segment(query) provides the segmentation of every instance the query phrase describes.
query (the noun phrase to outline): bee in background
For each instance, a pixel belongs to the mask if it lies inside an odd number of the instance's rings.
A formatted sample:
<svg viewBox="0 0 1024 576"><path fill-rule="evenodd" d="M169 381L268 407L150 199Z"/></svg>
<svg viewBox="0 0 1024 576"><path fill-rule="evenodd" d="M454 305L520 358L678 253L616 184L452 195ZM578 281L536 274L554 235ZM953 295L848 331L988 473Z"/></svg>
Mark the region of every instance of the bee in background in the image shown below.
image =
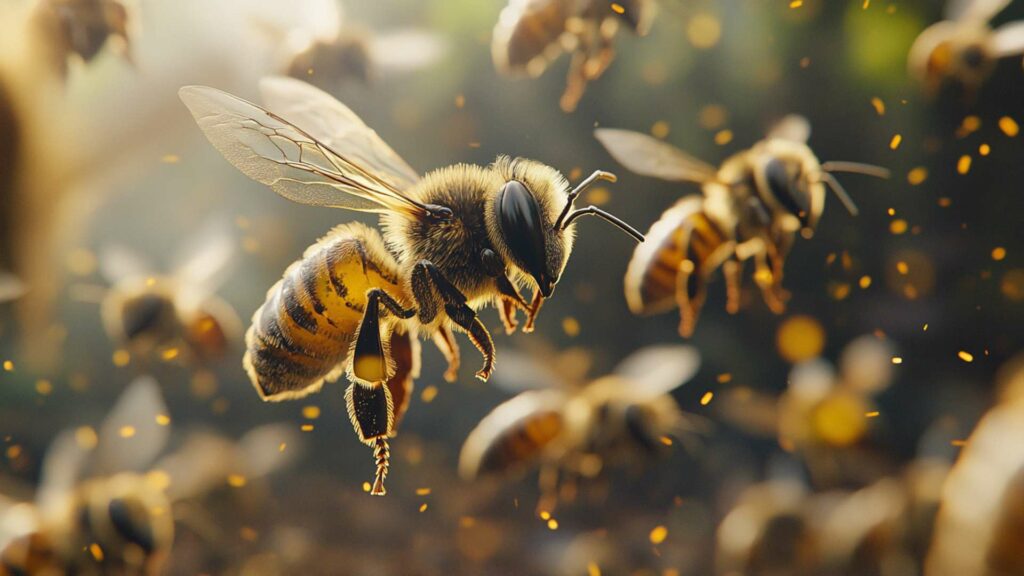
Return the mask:
<svg viewBox="0 0 1024 576"><path fill-rule="evenodd" d="M734 389L714 404L724 419L751 433L777 437L780 446L801 456L806 463L816 484L823 485L832 483L836 476L877 476L877 462L857 448L868 435L870 418L878 415L872 398L889 387L893 378L892 349L889 343L872 335L864 335L850 342L844 349L840 358L838 375L830 363L822 359L812 360L795 365L789 375L787 388L778 399L746 389Z"/></svg>
<svg viewBox="0 0 1024 576"><path fill-rule="evenodd" d="M216 221L198 233L195 240L184 245L177 256L178 263L170 275L155 274L142 257L123 246L106 246L100 253L101 271L111 287L101 292L101 312L104 328L111 339L126 348L132 356L149 359L171 350L179 350L183 362L203 367L224 358L234 342L241 340L242 329L241 322L233 308L215 293L230 272L231 262L235 252L234 241L224 224Z"/></svg>
<svg viewBox="0 0 1024 576"><path fill-rule="evenodd" d="M594 479L607 467L626 464L663 449L667 439L693 431L693 426L671 395L671 391L691 379L699 368L700 359L696 350L688 346L657 346L643 349L626 358L611 374L587 383L583 378L590 361L585 352L573 349L545 364L524 355L508 354L503 358L504 370L496 375L496 382L508 389L528 389L498 406L470 432L460 453L459 472L465 480L474 480L487 474L508 474L538 467L541 495L538 510L552 511L561 494L574 494L576 479Z"/></svg>
<svg viewBox="0 0 1024 576"><path fill-rule="evenodd" d="M599 79L614 59L613 40L620 26L624 25L639 36L646 35L656 8L654 0L624 0L619 3L595 0L511 0L501 14L493 32L492 55L497 70L502 74L538 77L564 52L569 52L571 57L565 90L560 100L562 110L569 113L575 110L589 82Z"/></svg>
<svg viewBox="0 0 1024 576"><path fill-rule="evenodd" d="M857 208L831 172L854 172L886 178L888 170L850 162L820 162L806 143L811 127L805 118L791 114L775 125L765 139L725 160L717 169L670 145L642 133L616 129L597 129L594 135L617 161L637 174L672 181L692 182L700 185L703 195L685 196L669 209L651 227L646 242L636 248L624 279L627 304L635 314L655 314L678 306L680 313L679 333L686 338L692 336L706 296L706 286L713 273L721 266L725 275L728 313L736 313L740 307L743 262L753 257L755 264L754 278L768 307L776 314L784 312L787 295L782 288L783 265L799 230L807 238L813 233L824 209L826 185L834 191L851 214L857 214Z"/></svg>
<svg viewBox="0 0 1024 576"><path fill-rule="evenodd" d="M251 4L249 18L256 30L281 46L281 71L294 78L307 81L327 91L332 91L345 84L353 81L369 84L382 77L405 73L425 68L441 59L448 47L439 35L418 29L399 29L377 33L344 24L340 5L334 0L308 0L301 2L284 4L267 0Z"/></svg>
<svg viewBox="0 0 1024 576"><path fill-rule="evenodd" d="M129 11L125 3L119 0L38 0L30 20L30 27L37 37L36 44L38 49L48 52L49 65L63 77L67 76L69 63L74 57L86 63L91 62L108 43L117 52L128 61L132 61Z"/></svg>
<svg viewBox="0 0 1024 576"><path fill-rule="evenodd" d="M1024 54L1024 22L1018 21L1005 24L993 30L988 21L1010 4L1010 0L948 0L945 15L946 19L930 26L919 35L910 49L908 60L909 72L912 77L922 83L929 94L936 94L945 84L954 83L974 92L991 73L999 59Z"/></svg>
<svg viewBox="0 0 1024 576"><path fill-rule="evenodd" d="M0 506L0 575L113 574L159 574L167 563L174 536L174 504L227 484L230 475L239 475L253 481L289 464L299 447L298 434L285 425L268 425L251 430L237 444L209 433L195 433L186 438L180 450L158 459L170 435L169 417L156 381L144 376L130 384L97 431L87 426L61 433L47 452L42 468L42 479L34 504L7 502ZM288 445L288 451L280 451L282 441Z"/></svg>
<svg viewBox="0 0 1024 576"><path fill-rule="evenodd" d="M551 296L572 251L576 219L595 214L642 242L642 234L597 206L573 209L575 198L597 179L614 180L612 175L598 170L572 190L561 173L536 161L500 157L488 168L462 164L436 170L422 178L348 108L322 91L295 79L267 78L261 84L264 100L272 112L211 87L183 87L179 94L212 144L242 172L288 199L305 204L379 213L384 234L356 222L339 226L307 250L270 291L246 335L247 353L242 361L261 399L274 401L304 397L345 373L351 383L345 395L350 418L360 440L374 448L377 470L371 493L382 496L389 465L388 437L394 437L419 370L419 351L415 337L421 332L432 337L449 361L448 379L455 380L460 357L453 330L464 331L485 359L476 376L486 382L495 367L493 340L476 311L487 304L497 304L507 332L515 331L517 310L527 311L524 331L530 330L544 299ZM535 289L530 303L518 290L528 285Z"/></svg>

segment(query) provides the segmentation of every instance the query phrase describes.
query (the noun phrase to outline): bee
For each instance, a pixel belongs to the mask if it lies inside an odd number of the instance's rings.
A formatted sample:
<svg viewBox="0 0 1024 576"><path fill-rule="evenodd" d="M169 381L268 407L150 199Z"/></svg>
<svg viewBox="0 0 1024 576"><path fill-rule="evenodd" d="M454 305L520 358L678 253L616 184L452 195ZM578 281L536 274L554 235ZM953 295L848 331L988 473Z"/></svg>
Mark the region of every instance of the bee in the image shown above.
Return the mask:
<svg viewBox="0 0 1024 576"><path fill-rule="evenodd" d="M625 276L625 294L628 305L635 314L655 314L678 306L680 313L679 333L685 338L692 336L706 296L706 284L720 266L726 279L727 311L734 314L739 310L743 262L753 257L755 264L754 278L768 307L776 314L783 313L787 296L782 287L783 266L799 230L807 237L814 232L824 208L826 185L834 191L851 214L857 214L856 206L831 172L854 172L888 178L888 170L851 162L820 162L806 143L811 129L805 118L791 114L775 125L765 139L725 160L717 169L651 136L619 129L598 129L594 134L615 159L634 172L664 180L700 183L703 195L685 196L669 209L649 229L649 240L636 249Z"/></svg>
<svg viewBox="0 0 1024 576"><path fill-rule="evenodd" d="M614 58L613 40L620 26L624 25L639 36L647 35L656 7L654 0L627 0L620 2L610 2L595 0L512 0L501 13L493 32L492 55L495 66L501 74L539 77L564 51L572 54L565 88L559 103L563 111L571 112L575 110L589 82L596 80L604 73Z"/></svg>
<svg viewBox="0 0 1024 576"><path fill-rule="evenodd" d="M594 206L574 209L574 199L596 180L615 180L613 175L598 170L572 190L557 170L535 161L500 157L489 168L462 164L436 170L422 178L349 109L327 94L303 82L286 78L267 78L260 84L268 110L213 88L183 87L179 94L212 144L239 170L285 197L299 203L379 213L384 234L359 223L342 224L308 249L270 291L247 333L243 364L261 399L275 401L304 397L344 373L351 383L345 394L349 416L360 440L374 448L377 470L371 492L382 496L389 465L388 438L394 435L407 406L412 383L419 371L417 333L429 334L450 362L446 378L455 380L460 355L452 330L464 331L485 359L476 376L486 382L494 368L495 354L491 335L477 314L479 308L496 302L507 333L516 330L518 309L528 314L522 330L529 331L544 300L552 295L573 247L575 220L586 215L598 215L641 242L644 236L618 218ZM535 290L529 303L518 288L531 284Z"/></svg>
<svg viewBox="0 0 1024 576"><path fill-rule="evenodd" d="M67 76L69 59L77 58L86 63L91 62L109 42L127 61L131 62L131 36L129 31L130 17L125 3L119 0L39 0L33 11L30 22L33 32L38 36L37 45L39 49L47 51L51 66L63 77Z"/></svg>
<svg viewBox="0 0 1024 576"><path fill-rule="evenodd" d="M168 275L154 274L143 258L124 246L106 246L101 253L101 271L111 287L102 297L101 312L104 328L111 339L123 346L134 356L151 359L155 353L174 349L185 352L184 361L204 366L222 359L242 334L241 322L233 307L214 293L230 272L230 265L234 250L233 240L222 225L215 223L197 235L198 240L182 248L175 271Z"/></svg>
<svg viewBox="0 0 1024 576"><path fill-rule="evenodd" d="M159 458L170 435L169 417L156 381L144 376L134 381L125 391L97 431L88 426L60 433L46 454L42 468L42 479L34 504L9 502L0 505L0 576L74 574L159 574L168 561L174 535L174 504L224 485L233 473L255 480L288 464L296 452L279 450L282 441L298 451L297 434L284 425L268 425L251 430L236 445L226 439L207 433L196 433L185 439L180 450Z"/></svg>
<svg viewBox="0 0 1024 576"><path fill-rule="evenodd" d="M691 379L699 368L700 359L696 350L688 346L656 346L643 349L626 358L611 374L587 383L582 379L588 362L577 353L568 352L549 368L527 356L507 355L503 360L507 365L496 380L506 388L515 389L531 388L500 404L470 432L460 452L459 471L463 479L472 480L487 474L505 474L540 466L541 510L552 510L560 488L576 478L593 479L608 465L628 463L639 454L652 454L664 447L664 439L692 430L691 424L670 394L672 390Z"/></svg>
<svg viewBox="0 0 1024 576"><path fill-rule="evenodd" d="M917 38L910 49L908 63L910 75L923 84L930 93L935 93L946 83L954 83L974 90L991 74L999 58L1021 55L1024 51L1024 22L1010 22L993 30L988 21L1010 4L1010 0L948 0L944 20L934 24L923 31Z"/></svg>

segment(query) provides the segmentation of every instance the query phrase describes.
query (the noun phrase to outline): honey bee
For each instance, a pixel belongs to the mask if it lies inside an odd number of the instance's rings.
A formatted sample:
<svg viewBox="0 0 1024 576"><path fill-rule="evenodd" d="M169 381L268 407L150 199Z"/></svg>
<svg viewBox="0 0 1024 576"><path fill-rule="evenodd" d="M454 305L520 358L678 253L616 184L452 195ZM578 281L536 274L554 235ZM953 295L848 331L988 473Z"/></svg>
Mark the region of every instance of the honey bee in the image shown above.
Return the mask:
<svg viewBox="0 0 1024 576"><path fill-rule="evenodd" d="M268 425L251 430L236 444L208 433L193 434L184 441L180 450L152 463L162 453L170 434L169 418L156 382L146 376L133 382L112 409L98 432L89 427L62 432L47 452L42 469L42 480L34 503L0 503L0 575L48 576L66 574L160 574L168 559L174 535L173 505L225 484L229 476L236 473L255 480L287 464L295 453L278 449L286 441L297 451L297 433L282 425Z"/></svg>
<svg viewBox="0 0 1024 576"><path fill-rule="evenodd" d="M183 361L203 366L222 359L242 333L241 322L233 308L214 293L230 271L230 264L234 251L233 240L221 225L209 225L208 229L198 234L197 241L183 249L174 272L169 275L154 274L145 260L127 248L120 246L106 246L101 254L101 271L112 287L102 296L101 311L104 328L112 340L124 346L134 356L151 359L155 352L174 349L184 352Z"/></svg>
<svg viewBox="0 0 1024 576"><path fill-rule="evenodd" d="M560 100L562 110L569 113L575 110L589 82L596 80L604 73L614 58L613 40L619 28L623 24L639 36L647 34L656 6L653 0L627 0L620 2L609 2L596 0L511 0L501 14L493 32L492 55L497 70L502 74L538 77L564 52L569 52L572 56L567 77L566 88Z"/></svg>
<svg viewBox="0 0 1024 576"><path fill-rule="evenodd" d="M816 483L824 483L837 473L849 473L854 476L873 474L877 468L871 458L856 449L870 431L870 414L877 415L873 397L888 388L893 378L892 347L872 334L853 339L844 349L840 359L838 375L830 363L820 358L798 364L790 372L787 388L779 398L754 393L747 389L731 391L716 407L724 418L749 432L777 437L780 446L800 454L805 460Z"/></svg>
<svg viewBox="0 0 1024 576"><path fill-rule="evenodd" d="M109 42L127 61L131 62L131 38L129 30L130 18L126 4L119 0L39 0L32 14L30 25L38 37L37 46L48 52L51 66L63 77L67 75L69 59L76 57L89 64Z"/></svg>
<svg viewBox="0 0 1024 576"><path fill-rule="evenodd" d="M598 215L641 242L642 234L599 207L573 208L574 199L595 180L615 180L610 173L597 171L572 190L557 170L535 161L500 156L489 168L462 164L436 170L422 178L349 109L322 91L295 79L269 78L260 83L269 111L211 87L184 87L179 94L212 144L242 172L297 203L379 213L384 234L358 223L342 224L308 249L269 292L246 335L247 351L242 362L261 398L274 401L304 397L345 373L351 383L345 394L349 416L360 440L373 447L378 469L370 492L382 496L389 465L388 438L394 435L407 406L412 384L419 370L418 332L430 335L449 361L446 379L455 380L460 358L453 330L464 331L485 359L476 376L486 382L495 367L493 339L475 310L496 302L507 332L517 328L517 310L527 311L523 331L530 331L543 300L551 296L573 249L574 221L585 215ZM533 285L533 302L526 302L518 288Z"/></svg>
<svg viewBox="0 0 1024 576"><path fill-rule="evenodd" d="M1024 22L1010 22L993 30L988 21L1010 4L1010 0L949 0L945 12L946 19L930 26L919 35L910 49L908 63L910 75L922 83L930 93L935 93L946 83L952 82L973 90L977 88L991 73L998 59L1024 54Z"/></svg>
<svg viewBox="0 0 1024 576"><path fill-rule="evenodd" d="M680 313L679 333L688 339L693 333L706 296L706 286L713 273L721 266L726 282L728 313L739 311L743 262L753 257L755 264L755 280L768 307L776 314L783 313L787 296L782 287L783 267L798 230L808 237L816 227L824 208L827 184L852 215L858 213L855 205L831 172L854 172L888 178L888 170L857 163L820 161L806 144L811 129L805 118L791 114L775 125L765 139L725 160L717 169L659 140L640 133L615 129L598 129L594 134L616 160L635 173L664 180L700 183L703 195L686 196L669 208L649 230L649 240L636 249L625 276L625 296L630 309L637 314L655 314L678 306Z"/></svg>
<svg viewBox="0 0 1024 576"><path fill-rule="evenodd" d="M696 350L688 346L654 346L638 351L624 360L611 374L587 383L582 379L588 363L578 350L566 353L549 367L522 355L505 355L506 369L495 378L500 384L509 389L531 388L500 404L470 432L460 453L459 472L468 481L489 474L519 472L540 466L541 510L552 510L560 489L578 478L595 479L605 466L627 463L638 454L652 454L662 448L665 439L694 429L669 392L692 378L699 368L700 358Z"/></svg>

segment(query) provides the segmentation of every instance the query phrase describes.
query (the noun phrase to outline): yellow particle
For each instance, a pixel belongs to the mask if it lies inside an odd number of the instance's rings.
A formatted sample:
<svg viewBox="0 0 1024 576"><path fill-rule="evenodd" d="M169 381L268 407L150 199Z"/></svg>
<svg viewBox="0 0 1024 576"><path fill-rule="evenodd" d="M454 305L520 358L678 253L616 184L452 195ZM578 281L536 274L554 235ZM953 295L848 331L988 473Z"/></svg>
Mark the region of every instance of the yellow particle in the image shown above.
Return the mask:
<svg viewBox="0 0 1024 576"><path fill-rule="evenodd" d="M721 37L721 24L718 18L710 13L703 12L695 15L691 18L685 31L690 42L695 48L702 49L708 49L716 45L719 41Z"/></svg>
<svg viewBox="0 0 1024 576"><path fill-rule="evenodd" d="M708 405L712 401L714 395L712 391L708 391L703 394L700 400L700 404L704 406Z"/></svg>
<svg viewBox="0 0 1024 576"><path fill-rule="evenodd" d="M903 361L902 357L894 356L891 360L892 364L896 365L900 365Z"/></svg>
<svg viewBox="0 0 1024 576"><path fill-rule="evenodd" d="M553 531L558 529L558 523L556 519L552 518L547 521L547 525L548 529Z"/></svg>
<svg viewBox="0 0 1024 576"><path fill-rule="evenodd" d="M909 171L907 175L907 179L908 183L914 186L919 185L927 179L928 175L927 169L923 167L916 167Z"/></svg>
<svg viewBox="0 0 1024 576"><path fill-rule="evenodd" d="M666 446L671 446L673 445L673 441L671 437L667 436L661 436L659 439L662 444Z"/></svg>
<svg viewBox="0 0 1024 576"><path fill-rule="evenodd" d="M4 371L11 372L14 370L14 365L12 361L10 360L5 360L3 363L3 367Z"/></svg>
<svg viewBox="0 0 1024 576"><path fill-rule="evenodd" d="M724 384L730 382L732 379L732 373L723 373L716 376L716 381L720 384Z"/></svg>
<svg viewBox="0 0 1024 576"><path fill-rule="evenodd" d="M800 68L804 69L808 68L812 60L808 57L803 57L799 62Z"/></svg>
<svg viewBox="0 0 1024 576"><path fill-rule="evenodd" d="M731 130L726 129L720 131L715 134L714 138L714 142L718 145L725 145L732 141L733 137L733 134Z"/></svg>
<svg viewBox="0 0 1024 576"><path fill-rule="evenodd" d="M438 393L438 388L433 385L429 385L425 387L421 393L421 400L425 403L429 403L433 401L436 397Z"/></svg>
<svg viewBox="0 0 1024 576"><path fill-rule="evenodd" d="M864 0L862 7L863 10L867 10L869 8L870 4L870 0Z"/></svg>
<svg viewBox="0 0 1024 576"><path fill-rule="evenodd" d="M624 14L625 10L623 6L617 3L612 3L611 5L611 9L615 12L619 14Z"/></svg>
<svg viewBox="0 0 1024 576"><path fill-rule="evenodd" d="M864 275L859 280L859 285L861 289L866 289L870 287L872 280L870 276Z"/></svg>
<svg viewBox="0 0 1024 576"><path fill-rule="evenodd" d="M964 118L961 125L957 131L957 136L961 138L965 137L978 130L981 126L981 119L977 116L972 115Z"/></svg>
<svg viewBox="0 0 1024 576"><path fill-rule="evenodd" d="M927 331L929 326L928 322L927 324L926 322L923 326L922 330L925 331Z"/></svg>
<svg viewBox="0 0 1024 576"><path fill-rule="evenodd" d="M789 7L792 9L800 8L803 4L803 0L791 0Z"/></svg>
<svg viewBox="0 0 1024 576"><path fill-rule="evenodd" d="M865 415L866 418L873 418L879 416L879 411L870 411L872 412L867 412Z"/></svg>
<svg viewBox="0 0 1024 576"><path fill-rule="evenodd" d="M900 219L895 219L890 224L890 232L895 235L899 235L905 233L908 228L908 224L906 220Z"/></svg>
<svg viewBox="0 0 1024 576"><path fill-rule="evenodd" d="M958 161L957 166L957 172L962 175L964 175L968 173L971 167L972 159L970 155L962 155Z"/></svg>
<svg viewBox="0 0 1024 576"><path fill-rule="evenodd" d="M146 473L145 480L153 487L158 490L165 490L170 486L171 478L167 472L162 470L154 470Z"/></svg>
<svg viewBox="0 0 1024 576"><path fill-rule="evenodd" d="M608 188L601 186L597 186L589 189L586 193L586 202L596 206L600 206L608 203L611 198L611 194Z"/></svg>
<svg viewBox="0 0 1024 576"><path fill-rule="evenodd" d="M889 209L888 207L887 214L890 216L894 216L896 212L895 209L890 207Z"/></svg>
<svg viewBox="0 0 1024 576"><path fill-rule="evenodd" d="M779 327L776 336L776 342L780 355L786 360L792 363L796 363L816 357L821 353L825 342L825 330L817 320L809 316L797 315L786 319Z"/></svg>
<svg viewBox="0 0 1024 576"><path fill-rule="evenodd" d="M939 206L945 208L951 206L952 202L951 198L947 197L940 197L937 202Z"/></svg>
<svg viewBox="0 0 1024 576"><path fill-rule="evenodd" d="M8 459L13 460L17 459L21 454L22 450L19 445L13 445L8 447L6 451L6 455Z"/></svg>
<svg viewBox="0 0 1024 576"><path fill-rule="evenodd" d="M460 94L455 97L455 101L454 102L457 109L462 109L465 105L465 96L462 94Z"/></svg>
<svg viewBox="0 0 1024 576"><path fill-rule="evenodd" d="M601 576L601 571L598 565L592 561L587 564L587 576Z"/></svg>
<svg viewBox="0 0 1024 576"><path fill-rule="evenodd" d="M966 441L961 439L957 440L953 440L951 441L951 445L957 447L962 447L966 445Z"/></svg>
<svg viewBox="0 0 1024 576"><path fill-rule="evenodd" d="M651 530L649 534L649 539L652 544L657 545L663 543L666 539L668 535L668 528L662 525L658 525Z"/></svg>
<svg viewBox="0 0 1024 576"><path fill-rule="evenodd" d="M51 394L53 390L53 385L49 380L41 379L36 382L35 386L37 393L43 396L46 396Z"/></svg>
<svg viewBox="0 0 1024 576"><path fill-rule="evenodd" d="M147 287L152 287L156 285L157 281L158 280L154 277L150 277L146 278L145 283Z"/></svg>
<svg viewBox="0 0 1024 576"><path fill-rule="evenodd" d="M129 425L125 425L120 428L119 433L120 437L127 439L136 436L136 430L133 426Z"/></svg>
<svg viewBox="0 0 1024 576"><path fill-rule="evenodd" d="M986 143L982 143L979 147L978 152L979 150L979 155L984 156L988 156L991 151L991 147Z"/></svg>
<svg viewBox="0 0 1024 576"><path fill-rule="evenodd" d="M999 119L998 124L1001 130L1009 137L1015 137L1019 132L1019 127L1016 121L1012 118L1008 116L1005 116Z"/></svg>
<svg viewBox="0 0 1024 576"><path fill-rule="evenodd" d="M969 363L973 362L973 355L966 351L962 350L958 352L958 357L963 361Z"/></svg>
<svg viewBox="0 0 1024 576"><path fill-rule="evenodd" d="M1010 300L1015 302L1024 300L1024 269L1017 269L1008 270L1003 277L1000 286L1001 293Z"/></svg>
<svg viewBox="0 0 1024 576"><path fill-rule="evenodd" d="M362 487L363 491L366 492L370 492L371 488L371 484L368 482L363 482Z"/></svg>
<svg viewBox="0 0 1024 576"><path fill-rule="evenodd" d="M180 157L175 154L166 154L161 157L160 162L167 164L176 164L180 162Z"/></svg>
<svg viewBox="0 0 1024 576"><path fill-rule="evenodd" d="M575 337L579 335L580 331L580 325L578 321L572 317L565 317L562 322L562 328L565 334L570 337Z"/></svg>
<svg viewBox="0 0 1024 576"><path fill-rule="evenodd" d="M899 134L895 134L892 138L890 142L889 146L891 150L897 150L902 142L902 136Z"/></svg>
<svg viewBox="0 0 1024 576"><path fill-rule="evenodd" d="M159 426L166 426L170 424L171 420L169 416L165 414L159 414L154 417L156 422Z"/></svg>
<svg viewBox="0 0 1024 576"><path fill-rule="evenodd" d="M551 518L550 512L549 512L545 510L541 510L539 513L539 517L543 520L547 520Z"/></svg>
<svg viewBox="0 0 1024 576"><path fill-rule="evenodd" d="M419 508L419 512L422 513L426 511L428 507L428 504L426 503L422 503Z"/></svg>
<svg viewBox="0 0 1024 576"><path fill-rule="evenodd" d="M878 97L874 97L871 99L871 103L874 108L876 112L879 116L883 116L886 110L884 102Z"/></svg>
<svg viewBox="0 0 1024 576"><path fill-rule="evenodd" d="M90 553L97 562L103 562L104 558L104 554L102 549L98 543L92 543L89 547Z"/></svg>
<svg viewBox="0 0 1024 576"><path fill-rule="evenodd" d="M1006 256L1006 249L1002 247L997 247L992 250L991 255L992 259L996 261L1002 261Z"/></svg>
<svg viewBox="0 0 1024 576"><path fill-rule="evenodd" d="M112 361L115 366L119 367L123 367L129 364L130 359L130 355L127 350L119 349L114 352L112 356Z"/></svg>
<svg viewBox="0 0 1024 576"><path fill-rule="evenodd" d="M659 120L653 124L650 131L652 135L656 138L663 139L667 137L669 133L670 129L669 125L667 122Z"/></svg>
<svg viewBox="0 0 1024 576"><path fill-rule="evenodd" d="M319 407L314 405L311 405L303 407L302 412L303 417L309 420L314 420L320 417L321 411Z"/></svg>
<svg viewBox="0 0 1024 576"><path fill-rule="evenodd" d="M169 348L164 350L161 354L162 359L165 361L169 361L177 358L179 354L179 350L176 348Z"/></svg>
<svg viewBox="0 0 1024 576"><path fill-rule="evenodd" d="M716 104L710 104L703 107L698 114L698 124L703 128L709 130L714 130L724 125L728 119L728 112L723 106Z"/></svg>
<svg viewBox="0 0 1024 576"><path fill-rule="evenodd" d="M284 442L282 442L279 446L279 452L283 452L282 453L286 450L287 446L288 445Z"/></svg>
<svg viewBox="0 0 1024 576"><path fill-rule="evenodd" d="M907 263L903 261L896 262L897 271L902 275L908 275L909 269Z"/></svg>
<svg viewBox="0 0 1024 576"><path fill-rule="evenodd" d="M829 285L828 289L831 297L837 301L841 301L845 299L850 295L852 288L850 284L841 282L834 282Z"/></svg>
<svg viewBox="0 0 1024 576"><path fill-rule="evenodd" d="M431 488L427 487L423 487L421 488L417 488L415 492L417 496L418 495L421 496L425 496L431 494L432 490Z"/></svg>
<svg viewBox="0 0 1024 576"><path fill-rule="evenodd" d="M313 424L304 424L299 428L304 432L310 432L314 430L314 428Z"/></svg>
<svg viewBox="0 0 1024 576"><path fill-rule="evenodd" d="M84 450L92 450L98 445L98 436L95 430L91 427L87 426L76 428L75 433L75 440L77 445Z"/></svg>
<svg viewBox="0 0 1024 576"><path fill-rule="evenodd" d="M231 474L227 477L227 481L230 486L234 488L239 488L243 487L247 484L247 480L244 475L238 474Z"/></svg>
<svg viewBox="0 0 1024 576"><path fill-rule="evenodd" d="M249 526L244 526L239 530L239 534L242 539L249 542L253 542L257 540L259 535L257 531L253 528Z"/></svg>

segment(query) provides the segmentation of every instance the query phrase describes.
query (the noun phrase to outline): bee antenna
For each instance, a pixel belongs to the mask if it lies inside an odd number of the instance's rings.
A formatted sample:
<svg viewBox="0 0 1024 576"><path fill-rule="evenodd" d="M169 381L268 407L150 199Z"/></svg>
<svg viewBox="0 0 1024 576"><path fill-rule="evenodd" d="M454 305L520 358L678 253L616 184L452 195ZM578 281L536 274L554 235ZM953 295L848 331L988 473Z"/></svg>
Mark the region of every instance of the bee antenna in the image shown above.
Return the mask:
<svg viewBox="0 0 1024 576"><path fill-rule="evenodd" d="M863 163L839 161L830 161L822 164L821 168L827 172L840 172L861 174L886 179L890 178L891 174L888 169L878 166Z"/></svg>
<svg viewBox="0 0 1024 576"><path fill-rule="evenodd" d="M595 206L592 205L585 208L575 210L566 217L563 225L558 229L563 229L567 227L576 219L582 216L589 215L595 215L609 222L635 239L639 244L645 240L644 235L628 224L615 216Z"/></svg>
<svg viewBox="0 0 1024 576"><path fill-rule="evenodd" d="M570 191L567 197L567 201L561 213L555 222L554 229L559 230L564 229L568 222L562 223L569 215L569 213L577 197L585 190L595 182L599 180L605 180L613 183L617 181L617 177L613 173L597 170L577 185L574 189Z"/></svg>
<svg viewBox="0 0 1024 576"><path fill-rule="evenodd" d="M821 176L821 181L828 185L830 189L834 192L851 215L857 216L859 211L853 200L837 179L830 172L823 172Z"/></svg>

